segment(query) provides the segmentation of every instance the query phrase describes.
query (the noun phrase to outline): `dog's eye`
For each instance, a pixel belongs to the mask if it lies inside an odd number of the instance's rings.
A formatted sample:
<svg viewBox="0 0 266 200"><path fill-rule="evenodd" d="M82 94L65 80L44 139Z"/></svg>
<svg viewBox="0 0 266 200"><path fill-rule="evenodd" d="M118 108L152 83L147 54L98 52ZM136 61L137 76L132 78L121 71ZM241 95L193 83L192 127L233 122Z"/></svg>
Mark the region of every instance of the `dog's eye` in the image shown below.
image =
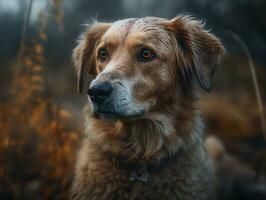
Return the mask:
<svg viewBox="0 0 266 200"><path fill-rule="evenodd" d="M147 62L152 60L154 58L154 54L151 50L144 48L140 51L139 57L138 55L138 60L141 61Z"/></svg>
<svg viewBox="0 0 266 200"><path fill-rule="evenodd" d="M99 49L98 55L101 61L102 60L103 61L107 59L108 55L107 50L103 48Z"/></svg>

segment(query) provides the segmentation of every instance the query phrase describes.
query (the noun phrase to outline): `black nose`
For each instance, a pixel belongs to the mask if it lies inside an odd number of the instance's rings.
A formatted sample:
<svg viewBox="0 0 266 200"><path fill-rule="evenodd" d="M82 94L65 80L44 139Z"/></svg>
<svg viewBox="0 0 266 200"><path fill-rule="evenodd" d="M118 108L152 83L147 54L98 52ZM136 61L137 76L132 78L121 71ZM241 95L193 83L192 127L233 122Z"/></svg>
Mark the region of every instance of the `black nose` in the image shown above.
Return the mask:
<svg viewBox="0 0 266 200"><path fill-rule="evenodd" d="M98 103L98 104L103 102L105 100L111 95L113 88L110 82L106 82L107 81L103 82L99 82L92 85L88 91L88 94L93 102Z"/></svg>

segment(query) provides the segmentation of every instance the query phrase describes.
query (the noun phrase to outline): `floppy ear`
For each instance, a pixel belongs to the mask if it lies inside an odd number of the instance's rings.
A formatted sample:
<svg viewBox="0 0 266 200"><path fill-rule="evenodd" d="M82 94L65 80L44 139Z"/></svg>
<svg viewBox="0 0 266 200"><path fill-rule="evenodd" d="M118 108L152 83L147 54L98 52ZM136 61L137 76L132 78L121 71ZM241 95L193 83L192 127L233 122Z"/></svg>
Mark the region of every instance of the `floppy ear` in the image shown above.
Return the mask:
<svg viewBox="0 0 266 200"><path fill-rule="evenodd" d="M87 30L81 35L77 45L73 51L73 55L72 56L77 74L78 76L78 92L80 93L82 92L84 79L85 74L89 73L91 74L95 74L95 59L94 55L95 47L100 38L107 30L110 26L110 24L106 23L95 23L89 26L88 26Z"/></svg>
<svg viewBox="0 0 266 200"><path fill-rule="evenodd" d="M224 49L219 39L207 31L203 29L203 25L200 21L192 20L191 18L184 16L179 16L169 21L165 24L167 29L171 31L176 39L177 44L177 48L176 50L178 66L180 70L186 77L186 79L191 76L196 76L196 78L201 87L210 93L212 86L212 79L215 71L219 62L221 56L223 55Z"/></svg>

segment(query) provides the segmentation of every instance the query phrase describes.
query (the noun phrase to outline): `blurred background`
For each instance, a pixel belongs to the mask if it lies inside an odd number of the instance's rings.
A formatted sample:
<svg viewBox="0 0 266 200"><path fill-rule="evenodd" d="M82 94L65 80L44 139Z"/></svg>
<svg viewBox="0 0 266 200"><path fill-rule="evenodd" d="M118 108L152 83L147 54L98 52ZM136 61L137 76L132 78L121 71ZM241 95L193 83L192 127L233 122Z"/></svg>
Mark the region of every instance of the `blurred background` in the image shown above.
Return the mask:
<svg viewBox="0 0 266 200"><path fill-rule="evenodd" d="M261 119L256 99L247 57L241 44L228 31L233 32L243 39L249 50L254 62L262 95L262 102L265 109L266 89L266 0L127 0L0 0L0 155L0 199L68 199L68 190L72 179L77 150L81 141L83 124L82 113L82 107L86 103L85 98L76 92L76 77L71 60L71 54L78 36L84 28L82 25L96 19L100 21L111 21L130 17L153 16L171 18L179 14L185 13L206 21L206 28L221 38L226 49L226 53L216 73L213 92L209 94L204 94L199 104L205 118L207 134L216 136L223 143L230 164L226 164L229 172L221 168L220 173L230 177L230 184L221 185L221 192L218 199L266 199L261 196L266 190L266 186L263 181L266 174L266 149L261 126ZM247 196L245 191L255 187ZM247 185L238 187L246 181Z"/></svg>

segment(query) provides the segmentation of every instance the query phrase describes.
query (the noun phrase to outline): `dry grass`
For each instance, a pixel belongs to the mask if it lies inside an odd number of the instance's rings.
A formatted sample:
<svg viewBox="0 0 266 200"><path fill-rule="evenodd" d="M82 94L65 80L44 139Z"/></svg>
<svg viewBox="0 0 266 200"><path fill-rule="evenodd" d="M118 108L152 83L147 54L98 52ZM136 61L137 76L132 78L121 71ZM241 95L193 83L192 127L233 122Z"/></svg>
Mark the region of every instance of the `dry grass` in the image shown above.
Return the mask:
<svg viewBox="0 0 266 200"><path fill-rule="evenodd" d="M43 45L47 39L45 32L47 17L43 11L40 14L36 37L26 43L21 52L22 56L21 61L15 69L13 82L8 90L10 91L9 95L0 104L0 157L1 161L0 170L0 199L67 199L69 185L71 181L74 161L76 152L75 147L79 137L78 133L67 126L71 118L71 114L57 105L47 89L43 72L45 69L45 61ZM62 13L55 9L55 18L57 23L62 22ZM60 1L55 1L55 6L59 6Z"/></svg>
<svg viewBox="0 0 266 200"><path fill-rule="evenodd" d="M263 137L260 114L256 102L255 96L253 96L241 93L218 93L207 96L204 100L200 102L200 106L203 112L207 128L207 134L212 135L216 135L225 144L227 151L238 159L242 160L247 165L253 167L254 170L260 170L262 174L266 175L265 154L266 156L266 146L264 142ZM266 108L264 104L264 109Z"/></svg>

